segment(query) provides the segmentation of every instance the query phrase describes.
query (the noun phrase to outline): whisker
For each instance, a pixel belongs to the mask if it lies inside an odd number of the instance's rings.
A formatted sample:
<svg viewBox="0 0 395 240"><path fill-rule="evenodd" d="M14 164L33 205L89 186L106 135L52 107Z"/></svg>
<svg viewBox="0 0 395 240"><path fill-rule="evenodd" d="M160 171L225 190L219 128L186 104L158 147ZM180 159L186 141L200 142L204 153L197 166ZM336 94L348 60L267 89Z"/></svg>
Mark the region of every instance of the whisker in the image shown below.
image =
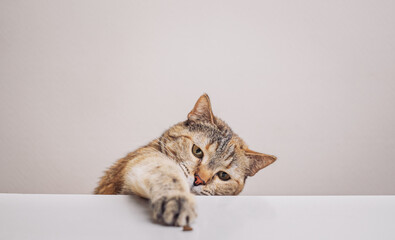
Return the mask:
<svg viewBox="0 0 395 240"><path fill-rule="evenodd" d="M186 178L188 178L188 176L186 172L186 171L190 172L186 169L183 168L187 168L185 166L180 164L181 165L179 165L183 172Z"/></svg>
<svg viewBox="0 0 395 240"><path fill-rule="evenodd" d="M201 193L207 196L210 196L212 194L210 192L206 190L202 190Z"/></svg>
<svg viewBox="0 0 395 240"><path fill-rule="evenodd" d="M185 169L186 170L189 175L190 173L190 171L189 170L183 162L179 162Z"/></svg>
<svg viewBox="0 0 395 240"><path fill-rule="evenodd" d="M209 196L209 194L205 192L201 191L200 194L202 195Z"/></svg>

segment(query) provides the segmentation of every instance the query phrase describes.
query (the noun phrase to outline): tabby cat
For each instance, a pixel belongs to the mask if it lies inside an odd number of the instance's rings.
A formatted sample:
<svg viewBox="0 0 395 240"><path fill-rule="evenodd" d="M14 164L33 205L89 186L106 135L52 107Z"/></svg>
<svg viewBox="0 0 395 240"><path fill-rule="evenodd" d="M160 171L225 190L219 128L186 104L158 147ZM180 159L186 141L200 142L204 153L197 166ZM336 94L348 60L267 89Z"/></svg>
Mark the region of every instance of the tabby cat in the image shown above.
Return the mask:
<svg viewBox="0 0 395 240"><path fill-rule="evenodd" d="M242 191L247 177L255 175L261 169L271 164L276 160L275 156L260 153L250 150L242 139L232 131L225 122L213 115L209 97L206 93L198 99L193 109L188 115L188 119L173 126L162 134L159 138L140 148L121 159L108 169L95 190L95 194L133 194L150 199L154 220L167 225L186 226L196 218L194 195L237 195Z"/></svg>

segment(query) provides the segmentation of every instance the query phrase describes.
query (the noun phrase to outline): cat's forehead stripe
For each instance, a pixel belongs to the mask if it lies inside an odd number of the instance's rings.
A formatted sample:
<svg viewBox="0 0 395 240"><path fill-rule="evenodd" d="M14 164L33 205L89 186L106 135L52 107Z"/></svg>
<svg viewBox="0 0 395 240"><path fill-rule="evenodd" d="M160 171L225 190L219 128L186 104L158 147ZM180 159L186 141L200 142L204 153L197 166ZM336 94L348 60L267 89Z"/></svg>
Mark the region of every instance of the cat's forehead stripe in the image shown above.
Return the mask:
<svg viewBox="0 0 395 240"><path fill-rule="evenodd" d="M228 145L228 144L232 138L232 134L230 132L229 134L219 140L219 143L217 148L217 152L223 152Z"/></svg>
<svg viewBox="0 0 395 240"><path fill-rule="evenodd" d="M234 162L235 158L235 147L234 145L230 145L226 150L222 152L216 151L215 155L209 162L209 167L214 169L215 168L218 166L220 166L227 163L230 159L230 163L226 166L229 166Z"/></svg>
<svg viewBox="0 0 395 240"><path fill-rule="evenodd" d="M188 124L188 129L193 132L200 132L204 134L209 138L210 138L210 142L217 142L222 140L225 138L231 138L233 134L232 130L228 127L219 129L217 126L210 124L195 123L193 124Z"/></svg>
<svg viewBox="0 0 395 240"><path fill-rule="evenodd" d="M206 150L209 150L212 145L216 143L215 142L211 142L211 141L206 145L205 149L206 147Z"/></svg>
<svg viewBox="0 0 395 240"><path fill-rule="evenodd" d="M207 137L209 142L206 146L206 150L215 147L214 156L210 159L208 163L208 168L215 169L221 166L228 169L235 163L237 159L236 154L236 147L239 143L238 137L233 132L225 123L220 126L212 125L213 124L197 123L192 124L188 125L188 129L193 132L199 132L203 134Z"/></svg>
<svg viewBox="0 0 395 240"><path fill-rule="evenodd" d="M228 150L223 157L224 160L227 161L232 157L234 156L235 152L235 147L236 146L232 145L228 148Z"/></svg>

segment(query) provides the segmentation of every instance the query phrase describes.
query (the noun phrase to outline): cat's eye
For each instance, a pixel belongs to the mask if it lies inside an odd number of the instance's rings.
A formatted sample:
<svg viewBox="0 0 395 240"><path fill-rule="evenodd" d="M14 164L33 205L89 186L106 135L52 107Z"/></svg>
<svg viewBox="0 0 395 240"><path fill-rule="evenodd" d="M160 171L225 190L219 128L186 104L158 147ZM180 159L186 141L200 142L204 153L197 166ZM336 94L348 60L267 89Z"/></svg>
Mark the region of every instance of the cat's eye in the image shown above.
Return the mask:
<svg viewBox="0 0 395 240"><path fill-rule="evenodd" d="M203 154L204 155L202 150L197 146L195 145L193 145L192 150L193 155L198 158L203 158Z"/></svg>
<svg viewBox="0 0 395 240"><path fill-rule="evenodd" d="M229 173L228 175L227 173L223 171L219 171L217 174L220 179L224 181L226 181L230 179Z"/></svg>

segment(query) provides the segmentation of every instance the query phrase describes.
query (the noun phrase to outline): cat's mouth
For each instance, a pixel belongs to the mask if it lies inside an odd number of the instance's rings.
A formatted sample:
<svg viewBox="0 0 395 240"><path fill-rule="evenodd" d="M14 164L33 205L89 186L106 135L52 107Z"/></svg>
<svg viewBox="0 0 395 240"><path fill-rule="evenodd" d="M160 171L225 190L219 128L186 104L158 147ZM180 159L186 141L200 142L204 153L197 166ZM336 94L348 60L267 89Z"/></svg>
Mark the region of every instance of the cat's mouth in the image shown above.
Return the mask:
<svg viewBox="0 0 395 240"><path fill-rule="evenodd" d="M201 186L192 186L191 188L191 192L197 195L203 195L202 191Z"/></svg>
<svg viewBox="0 0 395 240"><path fill-rule="evenodd" d="M188 184L190 189L190 192L197 195L202 195L201 191L202 186L195 186L194 183L195 178L192 176L188 176L187 181Z"/></svg>
<svg viewBox="0 0 395 240"><path fill-rule="evenodd" d="M194 185L194 177L192 176L188 176L187 180L188 186L190 187L191 193L193 191Z"/></svg>
<svg viewBox="0 0 395 240"><path fill-rule="evenodd" d="M188 185L190 189L190 192L196 195L212 195L207 191L203 190L203 185L198 185L194 184L195 182L195 176L193 175L188 175L187 180Z"/></svg>
<svg viewBox="0 0 395 240"><path fill-rule="evenodd" d="M202 186L195 186L191 188L191 192L197 195L209 196L214 195L213 193L209 191L202 188Z"/></svg>

